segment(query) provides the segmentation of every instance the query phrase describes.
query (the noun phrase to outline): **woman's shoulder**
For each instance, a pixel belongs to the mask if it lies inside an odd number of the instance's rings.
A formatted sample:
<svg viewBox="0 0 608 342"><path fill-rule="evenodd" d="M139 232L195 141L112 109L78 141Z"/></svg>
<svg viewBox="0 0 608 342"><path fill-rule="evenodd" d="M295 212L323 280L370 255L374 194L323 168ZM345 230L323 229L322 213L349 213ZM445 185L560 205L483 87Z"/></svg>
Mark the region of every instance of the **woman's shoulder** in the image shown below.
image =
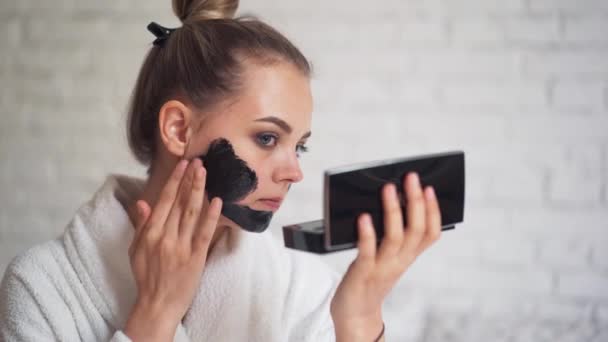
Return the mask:
<svg viewBox="0 0 608 342"><path fill-rule="evenodd" d="M3 278L5 284L7 279L11 278L15 278L22 282L28 282L33 279L40 279L48 276L50 272L61 270L63 263L67 261L65 254L61 237L55 239L40 243L25 250L16 255L10 262L5 270Z"/></svg>
<svg viewBox="0 0 608 342"><path fill-rule="evenodd" d="M50 269L54 268L53 250L58 248L59 240L52 240L27 249L20 253L12 259L5 271L0 286L0 335L0 340L31 340L50 339L53 335L51 326L48 322L48 317L42 308L43 302L49 298L58 297L47 289L53 285L47 276ZM56 311L62 316L65 312L59 306Z"/></svg>
<svg viewBox="0 0 608 342"><path fill-rule="evenodd" d="M75 272L66 255L62 237L54 239L34 246L20 253L12 259L5 271L0 286L0 323L0 340L4 338L8 340L65 340L65 336L78 336L76 322L73 318L73 312L82 311L79 300L82 293L74 281L75 277Z"/></svg>

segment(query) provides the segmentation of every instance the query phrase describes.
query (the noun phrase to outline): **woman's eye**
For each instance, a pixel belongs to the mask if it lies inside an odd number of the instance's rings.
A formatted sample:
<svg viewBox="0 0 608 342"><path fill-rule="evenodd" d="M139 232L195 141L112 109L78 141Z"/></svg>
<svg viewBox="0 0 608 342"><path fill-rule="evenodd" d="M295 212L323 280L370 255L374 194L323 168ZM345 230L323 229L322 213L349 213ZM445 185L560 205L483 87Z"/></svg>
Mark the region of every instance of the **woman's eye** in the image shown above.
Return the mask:
<svg viewBox="0 0 608 342"><path fill-rule="evenodd" d="M262 134L258 136L258 141L264 146L271 146L273 145L269 144L271 141L275 141L276 143L276 136L269 134Z"/></svg>
<svg viewBox="0 0 608 342"><path fill-rule="evenodd" d="M261 134L257 136L258 143L262 146L266 148L274 147L273 146L277 144L278 137L272 134ZM296 147L296 152L299 157L300 153L303 153L308 152L309 148L303 144L298 144Z"/></svg>
<svg viewBox="0 0 608 342"><path fill-rule="evenodd" d="M307 146L303 145L298 145L296 151L299 153L303 153L308 152L309 148Z"/></svg>

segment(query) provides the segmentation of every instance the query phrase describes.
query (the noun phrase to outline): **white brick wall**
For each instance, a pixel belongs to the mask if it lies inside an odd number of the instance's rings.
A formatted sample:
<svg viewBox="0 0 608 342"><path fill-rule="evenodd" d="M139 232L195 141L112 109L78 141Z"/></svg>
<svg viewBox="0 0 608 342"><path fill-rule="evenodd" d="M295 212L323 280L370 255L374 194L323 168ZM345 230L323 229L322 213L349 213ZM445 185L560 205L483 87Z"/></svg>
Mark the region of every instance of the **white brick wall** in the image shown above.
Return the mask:
<svg viewBox="0 0 608 342"><path fill-rule="evenodd" d="M257 14L289 36L315 64L315 109L310 153L302 156L305 180L293 188L290 198L277 216L271 229L279 238L281 225L320 217L321 174L325 167L385 157L458 149L467 152L467 201L464 224L448 232L411 267L387 299L384 309L388 341L607 341L608 329L608 0L491 0L287 1L242 1L242 11ZM24 0L0 3L0 161L0 272L17 252L60 233L76 208L90 196L109 171L143 175L143 169L131 159L123 135L126 103L143 56L153 37L144 28L151 19L171 27L178 23L171 13L169 0L120 2ZM356 254L352 250L325 257L331 265L343 271Z"/></svg>

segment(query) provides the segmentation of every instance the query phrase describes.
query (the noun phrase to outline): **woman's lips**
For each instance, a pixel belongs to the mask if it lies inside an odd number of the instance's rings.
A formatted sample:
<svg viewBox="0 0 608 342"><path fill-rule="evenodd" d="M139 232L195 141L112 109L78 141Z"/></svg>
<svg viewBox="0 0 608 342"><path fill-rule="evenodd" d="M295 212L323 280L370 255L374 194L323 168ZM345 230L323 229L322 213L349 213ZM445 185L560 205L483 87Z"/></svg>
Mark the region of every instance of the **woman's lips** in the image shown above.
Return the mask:
<svg viewBox="0 0 608 342"><path fill-rule="evenodd" d="M268 199L261 199L260 202L264 204L268 207L274 210L276 210L280 207L281 203L281 201L280 200Z"/></svg>

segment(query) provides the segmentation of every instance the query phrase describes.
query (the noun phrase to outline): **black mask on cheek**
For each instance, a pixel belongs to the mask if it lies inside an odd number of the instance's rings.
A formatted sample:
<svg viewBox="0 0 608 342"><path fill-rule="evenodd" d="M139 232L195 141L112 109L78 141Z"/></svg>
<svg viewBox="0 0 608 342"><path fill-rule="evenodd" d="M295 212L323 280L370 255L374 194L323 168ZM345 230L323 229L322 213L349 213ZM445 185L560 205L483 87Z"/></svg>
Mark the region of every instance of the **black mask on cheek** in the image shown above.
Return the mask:
<svg viewBox="0 0 608 342"><path fill-rule="evenodd" d="M229 141L223 138L219 138L212 141L206 155L198 156L202 161L207 172L206 181L206 189L210 200L214 197L219 197L223 200L222 210L222 214L226 217L230 219L244 229L251 232L263 232L268 226L271 220L273 213L272 211L258 211L245 206L234 203L243 198L257 188L257 177L254 170L248 167L246 162L238 157Z"/></svg>

